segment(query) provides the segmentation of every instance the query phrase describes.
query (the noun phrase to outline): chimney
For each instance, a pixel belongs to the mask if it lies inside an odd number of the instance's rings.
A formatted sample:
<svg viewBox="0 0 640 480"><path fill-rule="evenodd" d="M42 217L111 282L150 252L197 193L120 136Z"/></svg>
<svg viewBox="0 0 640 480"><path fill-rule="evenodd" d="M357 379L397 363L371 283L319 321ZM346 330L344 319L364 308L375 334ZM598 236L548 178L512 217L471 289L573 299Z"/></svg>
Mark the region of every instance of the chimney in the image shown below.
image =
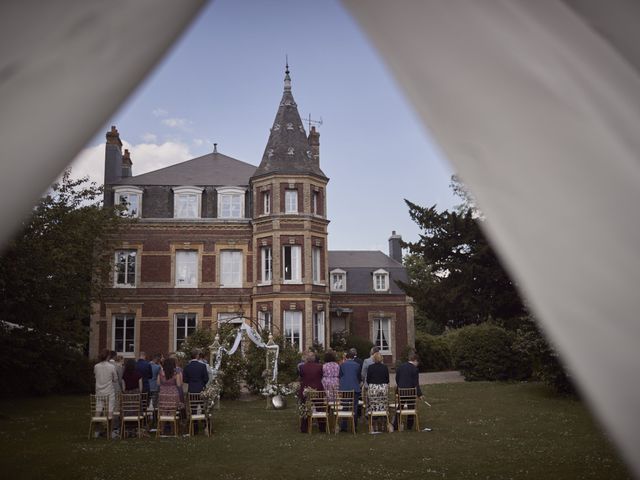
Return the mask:
<svg viewBox="0 0 640 480"><path fill-rule="evenodd" d="M123 164L122 151L122 143L119 136L119 133L115 126L112 126L110 131L106 133L105 163L104 178L104 184L106 185L111 184L122 178L122 168Z"/></svg>
<svg viewBox="0 0 640 480"><path fill-rule="evenodd" d="M389 239L389 257L401 263L402 263L402 252L401 243L402 239L401 235L397 235L396 231L392 231L392 233Z"/></svg>
<svg viewBox="0 0 640 480"><path fill-rule="evenodd" d="M308 138L308 143L311 148L312 156L313 160L315 161L316 165L319 165L319 146L320 144L319 139L320 135L317 131L315 126L311 126Z"/></svg>
<svg viewBox="0 0 640 480"><path fill-rule="evenodd" d="M132 162L130 157L130 153L128 149L124 149L124 155L122 156L121 175L122 178L132 177Z"/></svg>

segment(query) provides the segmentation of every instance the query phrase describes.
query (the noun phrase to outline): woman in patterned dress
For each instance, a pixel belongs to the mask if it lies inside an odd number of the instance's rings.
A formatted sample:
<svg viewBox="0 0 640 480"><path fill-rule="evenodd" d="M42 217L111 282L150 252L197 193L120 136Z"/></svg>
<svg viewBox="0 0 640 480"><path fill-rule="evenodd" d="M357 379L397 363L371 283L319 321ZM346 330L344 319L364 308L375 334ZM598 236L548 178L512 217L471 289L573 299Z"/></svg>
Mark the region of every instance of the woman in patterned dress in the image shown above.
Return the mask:
<svg viewBox="0 0 640 480"><path fill-rule="evenodd" d="M383 355L376 351L373 355L374 364L369 365L367 372L367 382L368 386L367 397L367 413L370 414L373 412L386 412L388 408L389 369L383 362ZM383 427L374 424L374 431L381 431ZM383 417L379 417L375 419L378 423Z"/></svg>
<svg viewBox="0 0 640 480"><path fill-rule="evenodd" d="M336 396L336 392L339 388L339 373L340 369L339 365L336 361L336 354L331 350L329 350L325 353L324 358L322 384L327 395L327 398L330 403L334 402Z"/></svg>
<svg viewBox="0 0 640 480"><path fill-rule="evenodd" d="M163 404L167 405L171 403L176 406L176 410L182 408L182 397L179 392L182 392L182 373L176 371L176 364L174 358L169 358L165 360L159 375L159 404Z"/></svg>

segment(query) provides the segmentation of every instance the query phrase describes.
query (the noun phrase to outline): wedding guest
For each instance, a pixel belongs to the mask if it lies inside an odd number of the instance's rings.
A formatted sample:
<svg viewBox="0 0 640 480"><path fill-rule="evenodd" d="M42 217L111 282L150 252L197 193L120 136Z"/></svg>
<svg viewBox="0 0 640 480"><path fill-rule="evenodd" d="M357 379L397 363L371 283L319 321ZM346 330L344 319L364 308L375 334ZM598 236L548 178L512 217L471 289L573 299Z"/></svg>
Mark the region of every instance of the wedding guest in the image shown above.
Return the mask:
<svg viewBox="0 0 640 480"><path fill-rule="evenodd" d="M201 351L194 349L191 353L191 360L185 367L183 371L183 380L188 386L188 393L201 393L209 380L206 364L201 361Z"/></svg>
<svg viewBox="0 0 640 480"><path fill-rule="evenodd" d="M361 369L362 369L363 363L363 359L361 359L358 355L357 349L352 347L348 350L353 354L353 360L358 363Z"/></svg>
<svg viewBox="0 0 640 480"><path fill-rule="evenodd" d="M408 361L399 366L396 371L396 383L398 388L416 388L417 398L424 399L419 383L419 371L418 369L419 357L414 351L409 356ZM407 429L410 430L413 428L414 420L414 416L407 416ZM409 409L415 409L415 403L412 402L403 407ZM398 428L398 419L396 415L394 422L394 427Z"/></svg>
<svg viewBox="0 0 640 480"><path fill-rule="evenodd" d="M361 375L364 383L364 387L368 386L367 385L367 373L368 367L374 363L373 356L375 353L380 351L380 347L379 346L375 346L371 348L370 353L370 357L369 357L363 361Z"/></svg>
<svg viewBox="0 0 640 480"><path fill-rule="evenodd" d="M149 386L150 404L153 405L154 410L157 409L157 405L159 392L159 385L158 381L161 368L160 362L161 358L161 354L155 354L152 359L150 363L151 373L151 377L149 380Z"/></svg>
<svg viewBox="0 0 640 480"><path fill-rule="evenodd" d="M135 365L136 369L139 373L143 381L142 386L142 393L149 393L149 380L151 377L151 370L150 363L146 359L146 354L143 350L139 354L139 358Z"/></svg>
<svg viewBox="0 0 640 480"><path fill-rule="evenodd" d="M99 357L100 362L94 366L95 384L95 389L96 395L103 395L108 396L108 417L112 419L116 399L114 385L117 380L117 374L115 366L109 362L110 352L109 350L104 350ZM98 404L99 409L103 408Z"/></svg>
<svg viewBox="0 0 640 480"><path fill-rule="evenodd" d="M315 390L322 391L324 390L322 382L322 365L316 362L316 356L314 352L309 352L306 357L305 362L300 368L300 388L298 393L299 401L305 402L304 393L305 388L309 387ZM306 433L308 427L307 418L301 418L300 429L302 433ZM326 427L326 422L323 420L318 420L320 431L325 431Z"/></svg>
<svg viewBox="0 0 640 480"><path fill-rule="evenodd" d="M140 393L143 387L143 380L141 375L136 368L136 363L134 359L130 358L125 361L123 374L122 377L122 389L123 393L127 394L131 394Z"/></svg>
<svg viewBox="0 0 640 480"><path fill-rule="evenodd" d="M115 367L117 375L117 380L114 384L114 389L116 396L121 393L122 379L123 367L122 363L118 363L118 357L123 358L117 355L115 351L111 350L109 353L109 362Z"/></svg>
<svg viewBox="0 0 640 480"><path fill-rule="evenodd" d="M182 385L182 374L177 372L176 367L176 363L174 358L169 357L165 359L159 374L159 391L158 404L163 410L171 412L184 409L184 401Z"/></svg>
<svg viewBox="0 0 640 480"><path fill-rule="evenodd" d="M383 355L378 351L372 354L372 359L374 363L368 366L366 382L367 382L367 413L386 411L388 410L389 371L387 366L383 362ZM374 425L374 431L381 431L382 427L379 425Z"/></svg>
<svg viewBox="0 0 640 480"><path fill-rule="evenodd" d="M339 379L340 367L336 361L336 355L332 350L328 350L324 356L324 363L322 366L322 384L327 394L327 398L330 403L335 402L336 392L339 387Z"/></svg>
<svg viewBox="0 0 640 480"><path fill-rule="evenodd" d="M355 392L354 405L358 405L361 392L361 366L355 361L353 349L352 349L347 352L345 361L340 365L339 374L339 386L340 390L347 391L352 390ZM357 429L358 408L354 408L354 421ZM346 420L341 426L342 431L346 429Z"/></svg>

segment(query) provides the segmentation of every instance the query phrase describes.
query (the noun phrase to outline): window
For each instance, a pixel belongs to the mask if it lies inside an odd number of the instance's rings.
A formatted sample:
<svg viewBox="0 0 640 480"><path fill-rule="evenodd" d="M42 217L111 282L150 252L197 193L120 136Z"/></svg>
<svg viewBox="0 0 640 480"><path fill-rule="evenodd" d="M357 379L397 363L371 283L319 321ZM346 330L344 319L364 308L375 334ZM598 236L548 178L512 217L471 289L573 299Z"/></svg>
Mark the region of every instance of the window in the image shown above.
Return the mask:
<svg viewBox="0 0 640 480"><path fill-rule="evenodd" d="M262 192L262 213L266 215L270 214L271 202L271 195L270 191L266 191Z"/></svg>
<svg viewBox="0 0 640 480"><path fill-rule="evenodd" d="M386 318L375 318L373 321L373 340L374 346L380 347L382 353L391 353L390 330L390 319Z"/></svg>
<svg viewBox="0 0 640 480"><path fill-rule="evenodd" d="M268 311L259 311L258 314L258 321L259 325L262 330L272 331L272 313Z"/></svg>
<svg viewBox="0 0 640 480"><path fill-rule="evenodd" d="M222 250L220 256L221 271L220 274L220 282L222 287L242 287L242 260L243 256L241 251L229 250Z"/></svg>
<svg viewBox="0 0 640 480"><path fill-rule="evenodd" d="M122 355L129 356L128 354L134 354L135 350L135 316L130 314L114 315L113 346L113 350Z"/></svg>
<svg viewBox="0 0 640 480"><path fill-rule="evenodd" d="M272 249L270 246L261 247L261 283L271 283L273 275L272 274Z"/></svg>
<svg viewBox="0 0 640 480"><path fill-rule="evenodd" d="M115 286L120 287L134 287L136 279L136 250L120 250L115 252Z"/></svg>
<svg viewBox="0 0 640 480"><path fill-rule="evenodd" d="M202 188L198 187L177 187L173 189L174 193L174 218L201 218L201 206Z"/></svg>
<svg viewBox="0 0 640 480"><path fill-rule="evenodd" d="M324 347L325 341L325 312L323 311L321 312L315 312L313 315L313 343Z"/></svg>
<svg viewBox="0 0 640 480"><path fill-rule="evenodd" d="M176 250L175 273L176 287L197 287L198 279L197 271L198 261L198 256L197 251L189 250Z"/></svg>
<svg viewBox="0 0 640 480"><path fill-rule="evenodd" d="M312 273L313 283L321 283L321 261L322 247L312 247Z"/></svg>
<svg viewBox="0 0 640 480"><path fill-rule="evenodd" d="M312 213L315 215L319 215L319 204L320 200L319 198L320 196L318 191L314 191L312 194Z"/></svg>
<svg viewBox="0 0 640 480"><path fill-rule="evenodd" d="M380 269L375 271L373 275L373 285L374 291L387 291L389 288L388 277L388 273L384 270Z"/></svg>
<svg viewBox="0 0 640 480"><path fill-rule="evenodd" d="M218 189L218 217L231 219L236 218L244 218L244 204L245 190L237 187L223 187Z"/></svg>
<svg viewBox="0 0 640 480"><path fill-rule="evenodd" d="M141 207L142 189L135 187L116 187L114 190L114 205L124 205L126 209L121 215L137 218L141 216Z"/></svg>
<svg viewBox="0 0 640 480"><path fill-rule="evenodd" d="M294 245L285 245L283 248L283 278L285 283L297 283L301 282L301 247Z"/></svg>
<svg viewBox="0 0 640 480"><path fill-rule="evenodd" d="M178 351L186 339L188 337L195 332L197 324L197 315L194 313L179 313L175 315L175 343L174 350Z"/></svg>
<svg viewBox="0 0 640 480"><path fill-rule="evenodd" d="M285 340L295 347L297 347L299 351L302 351L302 344L301 340L302 328L302 312L298 311L284 311L283 328Z"/></svg>
<svg viewBox="0 0 640 480"><path fill-rule="evenodd" d="M218 313L218 321L219 325L225 324L238 325L243 324L244 320L242 313L232 312L230 313Z"/></svg>
<svg viewBox="0 0 640 480"><path fill-rule="evenodd" d="M340 269L336 269L331 271L331 291L346 291L346 272Z"/></svg>
<svg viewBox="0 0 640 480"><path fill-rule="evenodd" d="M298 213L298 190L288 189L285 192L285 214L291 214Z"/></svg>

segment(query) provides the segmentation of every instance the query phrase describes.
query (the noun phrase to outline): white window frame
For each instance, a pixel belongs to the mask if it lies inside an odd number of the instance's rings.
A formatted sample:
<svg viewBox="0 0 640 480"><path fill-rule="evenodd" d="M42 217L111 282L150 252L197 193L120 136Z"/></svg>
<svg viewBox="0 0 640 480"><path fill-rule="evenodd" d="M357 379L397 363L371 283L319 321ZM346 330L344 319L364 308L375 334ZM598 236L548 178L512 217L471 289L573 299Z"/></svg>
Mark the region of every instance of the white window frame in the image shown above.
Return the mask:
<svg viewBox="0 0 640 480"><path fill-rule="evenodd" d="M283 283L294 284L302 283L302 247L299 245L283 245L282 250L282 279ZM285 252L287 248L291 248L291 256L290 254L291 262L291 278L287 280L287 274L286 269L287 267L285 259Z"/></svg>
<svg viewBox="0 0 640 480"><path fill-rule="evenodd" d="M286 341L294 345L297 331L298 343L298 349L301 353L303 348L302 345L303 341L302 334L302 311L286 310L285 309L283 317L283 335ZM291 332L287 333L288 328Z"/></svg>
<svg viewBox="0 0 640 480"><path fill-rule="evenodd" d="M246 189L238 187L221 187L217 189L217 214L218 218L227 219L240 219L245 218L245 195ZM228 212L227 209L227 201L231 203L228 204Z"/></svg>
<svg viewBox="0 0 640 480"><path fill-rule="evenodd" d="M241 288L243 285L243 266L244 256L242 250L229 250L220 250L220 288ZM237 261L237 266L233 263Z"/></svg>
<svg viewBox="0 0 640 480"><path fill-rule="evenodd" d="M390 318L386 317L375 317L373 320L372 337L372 341L374 345L380 347L380 354L392 354L392 323ZM383 348L382 342L378 342L378 335L379 331L386 335L387 339L388 348Z"/></svg>
<svg viewBox="0 0 640 480"><path fill-rule="evenodd" d="M119 205L123 203L123 201L128 203L127 207L127 211L122 213L123 216L127 216L133 218L141 218L142 202L142 198L143 190L140 188L132 186L122 186L120 187L114 187L114 205ZM137 210L132 211L130 201L132 197L136 199L137 205Z"/></svg>
<svg viewBox="0 0 640 480"><path fill-rule="evenodd" d="M202 193L204 189L200 187L190 186L173 187L174 197L174 218L187 219L194 219L201 218L202 204ZM191 214L179 208L181 201L189 197L195 197L195 211Z"/></svg>
<svg viewBox="0 0 640 480"><path fill-rule="evenodd" d="M217 314L218 325L228 324L233 325L241 325L245 320L242 314L238 312L222 312Z"/></svg>
<svg viewBox="0 0 640 480"><path fill-rule="evenodd" d="M198 276L199 265L198 250L180 249L175 251L175 288L198 288L199 274ZM191 282L181 281L183 267L188 268L191 263L193 266L193 279ZM190 277L192 275L188 275L189 271L185 269L186 277Z"/></svg>
<svg viewBox="0 0 640 480"><path fill-rule="evenodd" d="M330 290L337 292L345 292L347 289L347 272L341 269L333 269L330 273ZM342 277L342 285L337 288L334 279L334 275L338 275Z"/></svg>
<svg viewBox="0 0 640 480"><path fill-rule="evenodd" d="M258 311L258 323L261 329L271 332L273 328L273 317L272 312L268 311Z"/></svg>
<svg viewBox="0 0 640 480"><path fill-rule="evenodd" d="M114 252L114 282L113 284L115 288L135 288L137 284L137 261L138 257L136 249L119 249ZM126 255L124 266L125 283L118 283L120 267L119 256L121 253ZM127 258L133 253L133 283L129 282L130 273L128 272L128 268L131 264Z"/></svg>
<svg viewBox="0 0 640 480"><path fill-rule="evenodd" d="M312 214L315 215L319 215L319 208L318 210L320 198L320 193L318 190L314 190L313 192L312 190Z"/></svg>
<svg viewBox="0 0 640 480"><path fill-rule="evenodd" d="M285 189L285 214L298 214L298 189Z"/></svg>
<svg viewBox="0 0 640 480"><path fill-rule="evenodd" d="M325 312L323 311L318 311L313 313L313 320L312 324L313 328L313 343L320 345L324 348L325 344L326 329Z"/></svg>
<svg viewBox="0 0 640 480"><path fill-rule="evenodd" d="M373 272L373 290L377 292L385 292L389 290L389 274L385 269L379 269ZM378 283L379 278L381 279L383 284L381 289Z"/></svg>
<svg viewBox="0 0 640 480"><path fill-rule="evenodd" d="M322 247L313 246L311 255L312 267L312 282L315 284L321 284L321 277L322 263L321 259L322 253Z"/></svg>
<svg viewBox="0 0 640 480"><path fill-rule="evenodd" d="M135 355L136 334L135 329L135 314L115 314L112 318L112 350L116 351L116 353L126 357L134 357ZM118 349L116 344L117 324L119 319L123 319L122 336L122 348ZM128 331L132 332L131 337L127 334Z"/></svg>
<svg viewBox="0 0 640 480"><path fill-rule="evenodd" d="M184 336L179 341L184 342L189 336L197 330L198 322L198 318L197 313L189 312L174 313L174 346L173 350L177 351L181 348L181 344L179 344L178 334L182 328ZM178 324L180 320L179 316L180 317L184 317L184 326L179 326ZM189 327L188 323L190 319L194 319L193 327ZM191 333L188 332L192 329Z"/></svg>
<svg viewBox="0 0 640 480"><path fill-rule="evenodd" d="M268 285L272 284L273 278L273 251L272 246L262 246L260 249L261 275L261 278L259 284L264 285Z"/></svg>
<svg viewBox="0 0 640 480"><path fill-rule="evenodd" d="M263 207L262 214L265 215L269 215L271 212L271 191L269 190L265 190L267 191L262 192L262 197Z"/></svg>

